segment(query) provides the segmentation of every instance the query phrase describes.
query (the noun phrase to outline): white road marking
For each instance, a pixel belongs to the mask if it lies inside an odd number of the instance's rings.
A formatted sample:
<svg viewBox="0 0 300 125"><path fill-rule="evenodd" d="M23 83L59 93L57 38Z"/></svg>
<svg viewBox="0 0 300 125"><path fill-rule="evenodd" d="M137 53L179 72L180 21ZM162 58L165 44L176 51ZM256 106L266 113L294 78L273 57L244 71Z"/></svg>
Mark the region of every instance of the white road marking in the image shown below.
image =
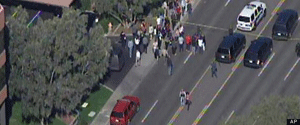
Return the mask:
<svg viewBox="0 0 300 125"><path fill-rule="evenodd" d="M192 125L196 125L200 122L202 117L210 106L211 104L214 100L218 94L222 89L232 75L236 70L233 70L229 75L218 91L208 105L206 105L202 111L200 113L196 119L193 123ZM265 29L266 27L269 23L270 22L274 15L272 15L270 19L268 21L264 26L262 30L260 32L256 38L258 38L262 33ZM274 8L273 13L283 4L285 0L281 0L277 5L275 9Z"/></svg>
<svg viewBox="0 0 300 125"><path fill-rule="evenodd" d="M234 113L234 109L230 114L228 118L226 119L225 124L227 124L227 123L231 117Z"/></svg>
<svg viewBox="0 0 300 125"><path fill-rule="evenodd" d="M274 52L270 58L269 58L267 62L262 69L258 75L259 76L260 76L268 65L270 61L271 61L275 54Z"/></svg>
<svg viewBox="0 0 300 125"><path fill-rule="evenodd" d="M285 77L284 80L285 81L293 70L299 61L300 59L299 57L296 62L295 62L293 66L289 71Z"/></svg>
<svg viewBox="0 0 300 125"><path fill-rule="evenodd" d="M141 122L143 123L148 116L155 106L157 104L158 100L155 101L155 102L147 113L146 115Z"/></svg>
<svg viewBox="0 0 300 125"><path fill-rule="evenodd" d="M227 0L226 5L225 3L225 8L227 6L230 1L231 0Z"/></svg>
<svg viewBox="0 0 300 125"><path fill-rule="evenodd" d="M192 54L192 52L190 52L190 53L186 59L185 58L184 64L186 64L186 63Z"/></svg>

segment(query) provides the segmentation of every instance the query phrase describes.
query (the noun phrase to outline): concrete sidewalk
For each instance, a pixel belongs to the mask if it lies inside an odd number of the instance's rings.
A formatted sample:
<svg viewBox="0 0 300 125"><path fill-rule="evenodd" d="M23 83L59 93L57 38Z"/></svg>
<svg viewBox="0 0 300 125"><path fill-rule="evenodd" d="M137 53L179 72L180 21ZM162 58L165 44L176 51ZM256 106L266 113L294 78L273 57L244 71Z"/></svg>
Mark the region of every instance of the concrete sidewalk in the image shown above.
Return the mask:
<svg viewBox="0 0 300 125"><path fill-rule="evenodd" d="M134 65L132 68L128 73L120 84L103 107L101 110L94 119L90 125L107 125L109 124L109 120L110 114L117 100L121 98L125 95L131 95L140 84L142 80L149 72L157 62L154 58L153 52L149 52L152 50L152 42L150 42L148 48L148 52L147 54L143 53L141 56L142 60L141 66L135 67ZM196 8L196 7L200 2L202 0L193 0L192 4L192 8ZM188 19L188 14L185 14L185 16L181 18L180 22L185 21ZM174 29L179 26L179 23L177 23ZM107 34L110 35L116 35L114 34Z"/></svg>

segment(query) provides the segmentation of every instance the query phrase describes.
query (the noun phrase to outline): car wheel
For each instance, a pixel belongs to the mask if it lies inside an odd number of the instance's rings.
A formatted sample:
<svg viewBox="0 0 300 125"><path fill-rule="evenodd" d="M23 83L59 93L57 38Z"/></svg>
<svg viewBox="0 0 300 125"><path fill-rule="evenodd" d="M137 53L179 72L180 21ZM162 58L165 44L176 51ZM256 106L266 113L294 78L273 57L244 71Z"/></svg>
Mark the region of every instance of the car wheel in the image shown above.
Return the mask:
<svg viewBox="0 0 300 125"><path fill-rule="evenodd" d="M266 17L266 12L267 10L265 8L264 13L264 17Z"/></svg>

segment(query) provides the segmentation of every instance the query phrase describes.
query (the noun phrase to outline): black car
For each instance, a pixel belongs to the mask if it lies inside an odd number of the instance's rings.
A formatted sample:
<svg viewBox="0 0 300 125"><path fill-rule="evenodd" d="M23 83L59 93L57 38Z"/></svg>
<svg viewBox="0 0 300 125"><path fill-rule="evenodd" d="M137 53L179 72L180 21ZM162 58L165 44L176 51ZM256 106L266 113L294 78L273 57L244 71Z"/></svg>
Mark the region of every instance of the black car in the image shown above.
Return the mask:
<svg viewBox="0 0 300 125"><path fill-rule="evenodd" d="M256 68L259 68L263 66L271 53L272 53L273 47L273 43L272 39L265 37L261 37L251 42L251 44L247 50L244 56L244 66Z"/></svg>
<svg viewBox="0 0 300 125"><path fill-rule="evenodd" d="M298 14L295 10L287 9L279 13L279 15L274 25L273 24L272 34L272 38L278 40L288 40L288 38L290 38L298 23Z"/></svg>
<svg viewBox="0 0 300 125"><path fill-rule="evenodd" d="M220 44L218 48L216 54L215 52L215 57L217 61L225 63L230 63L235 62L236 59L239 54L244 47L245 49L246 39L244 34L237 33L233 33L235 34L229 35L224 37L223 40Z"/></svg>

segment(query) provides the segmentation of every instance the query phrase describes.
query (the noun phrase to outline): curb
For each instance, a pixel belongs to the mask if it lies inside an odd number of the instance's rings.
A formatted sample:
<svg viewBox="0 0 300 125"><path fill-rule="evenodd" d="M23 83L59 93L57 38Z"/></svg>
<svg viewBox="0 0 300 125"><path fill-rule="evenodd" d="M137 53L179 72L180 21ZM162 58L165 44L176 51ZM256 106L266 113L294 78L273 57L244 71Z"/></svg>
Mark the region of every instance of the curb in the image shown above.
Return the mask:
<svg viewBox="0 0 300 125"><path fill-rule="evenodd" d="M146 54L143 54L142 58L142 66L140 67L132 67L120 84L113 93L102 108L98 113L94 119L90 124L91 125L100 125L98 124L104 125L108 125L109 123L109 115L117 99L122 98L123 95L132 94L133 91L138 88L143 78L147 75L154 65L155 64L157 63L154 58L149 56L154 56L150 53ZM188 18L188 14L185 14L175 26L174 29L175 29L179 26L181 22L187 20ZM197 0L197 2L193 1L192 2L192 8L195 8L199 4L201 0ZM120 26L120 23L117 28L114 30L113 34L107 34L104 36L119 36L118 34L114 34ZM132 34L131 34L127 34L125 35L132 36ZM148 47L152 47L150 45L150 43ZM192 10L193 13L195 9ZM143 61L143 60L145 60L147 61ZM147 49L150 50L152 49Z"/></svg>

